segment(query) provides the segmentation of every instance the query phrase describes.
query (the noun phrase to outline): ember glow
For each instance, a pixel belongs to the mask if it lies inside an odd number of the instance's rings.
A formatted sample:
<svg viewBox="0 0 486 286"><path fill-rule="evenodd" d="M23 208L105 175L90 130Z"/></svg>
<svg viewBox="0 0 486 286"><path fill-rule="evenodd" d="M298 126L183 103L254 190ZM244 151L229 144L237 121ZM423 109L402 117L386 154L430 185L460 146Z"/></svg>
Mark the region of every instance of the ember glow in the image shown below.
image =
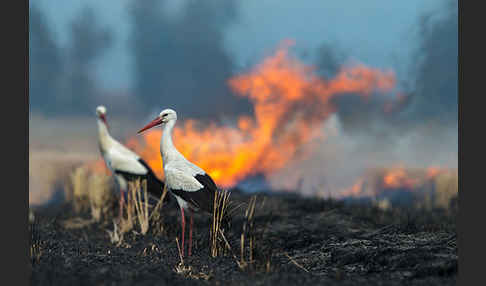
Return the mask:
<svg viewBox="0 0 486 286"><path fill-rule="evenodd" d="M457 175L457 170L451 170L446 168L434 167L430 167L422 169L410 168L406 168L402 166L396 166L396 167L381 169L377 169L369 171L362 177L357 180L355 184L344 191L340 192L340 196L345 197L375 197L385 192L399 190L407 192L416 192L428 189L435 189L437 180L441 176L452 176Z"/></svg>
<svg viewBox="0 0 486 286"><path fill-rule="evenodd" d="M225 187L233 186L246 177L257 174L267 175L281 168L297 156L304 159L312 153L311 147L301 151L303 145L315 138L325 136L319 127L335 112L336 108L330 100L344 93L360 94L364 100L373 92L390 92L395 86L395 76L390 70L386 72L360 65L342 67L336 77L328 79L318 76L314 71L314 67L303 64L288 54L288 49L293 43L287 41L277 49L275 53L247 72L229 79L228 84L237 95L249 98L254 107L254 116L241 116L233 126L222 126L212 123L204 125L193 119L178 122L173 133L175 146L189 160L201 167L213 177L218 185ZM130 139L127 145L143 157L159 176L163 175L160 147L161 129L153 129L139 137ZM184 111L178 109L179 117L183 117ZM161 106L162 109L170 106Z"/></svg>
<svg viewBox="0 0 486 286"><path fill-rule="evenodd" d="M383 188L396 188L403 187L411 189L415 188L414 187L417 183L417 179L409 176L408 175L403 168L400 168L396 169L388 170L385 174L382 181L383 185Z"/></svg>

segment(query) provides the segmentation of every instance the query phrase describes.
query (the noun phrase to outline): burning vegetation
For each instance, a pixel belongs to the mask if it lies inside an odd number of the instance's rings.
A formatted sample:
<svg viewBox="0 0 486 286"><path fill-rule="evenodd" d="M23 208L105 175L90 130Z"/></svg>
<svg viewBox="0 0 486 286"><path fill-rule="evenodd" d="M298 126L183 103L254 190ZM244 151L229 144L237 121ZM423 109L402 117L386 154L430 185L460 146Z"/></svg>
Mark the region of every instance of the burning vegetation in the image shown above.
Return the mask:
<svg viewBox="0 0 486 286"><path fill-rule="evenodd" d="M312 148L300 148L315 138L326 136L319 128L336 110L331 99L347 93L357 94L365 100L373 92L390 92L395 86L395 75L390 71L382 71L361 65L344 66L334 78L323 78L314 73L314 67L306 65L288 54L288 49L292 42L288 41L280 46L274 54L266 58L259 64L248 72L229 79L228 83L237 96L246 97L252 102L254 109L254 116L240 116L233 126L210 123L203 127L201 123L192 119L185 120L184 125L174 129L175 144L184 156L204 169L214 178L217 184L223 187L232 187L248 176L260 174L267 175L280 169L297 156L305 160L313 152ZM144 158L157 174L163 174L159 145L161 130L153 130L143 135L143 143L133 138L129 139L127 145L131 147Z"/></svg>
<svg viewBox="0 0 486 286"><path fill-rule="evenodd" d="M355 65L343 65L333 77L323 77L318 74L315 67L303 63L289 54L289 48L295 43L286 40L274 52L251 69L228 80L228 84L237 96L247 98L253 105L253 114L238 117L232 124L204 123L195 119L187 119L174 129L175 145L186 158L204 169L216 182L220 187L227 188L235 187L245 179L257 175L262 175L265 179L285 168L310 158L321 146L311 142L324 142L328 136L336 136L323 127L330 117L340 111L335 99L345 95L357 97L372 104L371 95L383 97L383 113L397 112L402 107L405 96L398 92L393 95L396 85L395 74L391 71L384 71L359 64ZM337 195L344 198L389 200L392 204L415 202L417 198L437 201L439 206L447 208L450 199L457 195L457 169L452 170L441 167L431 167L423 169L413 169L402 167L381 168L371 168L350 187L341 191ZM158 176L163 177L162 160L160 153L161 130L155 129L127 140L127 145L142 157L150 166ZM101 159L89 164L89 168L96 173L109 173ZM298 180L286 178L286 188L298 190ZM318 190L316 196L328 191Z"/></svg>
<svg viewBox="0 0 486 286"><path fill-rule="evenodd" d="M370 170L351 187L341 192L341 196L356 199L371 199L380 201L386 201L394 205L415 205L429 208L434 207L441 207L447 210L458 193L458 181L457 170L436 167L422 168L406 168L398 165L397 167L376 169Z"/></svg>

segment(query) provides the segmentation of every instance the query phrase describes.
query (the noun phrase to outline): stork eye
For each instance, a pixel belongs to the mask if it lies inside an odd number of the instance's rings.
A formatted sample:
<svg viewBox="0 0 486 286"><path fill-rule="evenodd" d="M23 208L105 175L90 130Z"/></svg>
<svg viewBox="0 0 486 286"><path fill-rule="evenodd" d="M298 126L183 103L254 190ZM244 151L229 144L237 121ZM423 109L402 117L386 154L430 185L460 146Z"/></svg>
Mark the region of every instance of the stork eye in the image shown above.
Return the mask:
<svg viewBox="0 0 486 286"><path fill-rule="evenodd" d="M164 117L168 115L169 114L163 114L162 117Z"/></svg>

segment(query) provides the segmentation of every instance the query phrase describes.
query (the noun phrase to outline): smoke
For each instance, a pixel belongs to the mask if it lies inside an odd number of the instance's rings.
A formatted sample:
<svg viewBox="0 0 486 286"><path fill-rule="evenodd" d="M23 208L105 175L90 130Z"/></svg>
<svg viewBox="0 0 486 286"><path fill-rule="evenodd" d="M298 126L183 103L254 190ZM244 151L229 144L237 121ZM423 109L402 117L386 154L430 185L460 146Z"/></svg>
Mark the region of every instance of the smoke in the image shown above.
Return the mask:
<svg viewBox="0 0 486 286"><path fill-rule="evenodd" d="M330 104L336 112L322 123L312 121L312 128L322 128L326 137L299 146L294 159L269 177L269 183L276 188L300 187L306 192L325 190L330 192L353 183L368 168L393 165L398 162L413 166L444 165L457 166L457 1L450 1L444 13L432 13L424 16L419 25L419 43L411 70L411 78L396 90L387 94L377 93L364 97L351 93L332 97ZM169 17L161 0L131 1L130 14L132 27L130 43L133 54L136 98L148 111L157 112L166 107L182 110L185 118L209 119L218 116L236 117L254 111L247 97L233 95L227 80L235 75L234 57L226 50L224 43L225 29L238 22L238 8L236 0L185 1L181 11ZM71 36L69 45L63 48L57 44L44 16L34 4L30 7L30 90L31 108L51 112L92 112L99 90L93 71L97 62L111 46L113 39L111 31L101 26L93 10L85 8L68 27ZM327 79L334 78L347 64L347 54L334 43L325 43L318 52L317 73ZM310 117L324 111L317 104L297 102L288 109L286 118ZM298 137L284 128L292 123L281 120L270 139L289 138L300 144ZM299 157L303 150L318 150L303 162ZM209 140L202 136L200 146ZM252 147L249 153L256 153ZM157 143L155 150L160 151Z"/></svg>
<svg viewBox="0 0 486 286"><path fill-rule="evenodd" d="M97 85L95 76L93 72L96 62L112 44L113 38L111 32L106 28L101 27L92 8L86 6L75 19L71 25L71 44L68 51L67 63L70 68L70 72L67 77L67 84L65 88L66 93L70 95L72 104L77 110L90 111L94 108L95 102L97 95Z"/></svg>
<svg viewBox="0 0 486 286"><path fill-rule="evenodd" d="M112 32L108 29L101 26L93 9L89 7L84 7L70 24L70 41L68 46L60 46L47 22L47 18L36 5L32 4L30 8L29 35L29 81L30 86L29 90L30 106L31 110L39 111L51 115L92 113L100 93L94 71L97 62L111 46L113 39Z"/></svg>
<svg viewBox="0 0 486 286"><path fill-rule="evenodd" d="M346 59L347 55L343 49L339 47L337 43L325 42L318 48L317 53L317 59L315 60L317 68L317 72L322 76L327 78L334 77L338 73L340 68Z"/></svg>
<svg viewBox="0 0 486 286"><path fill-rule="evenodd" d="M345 94L334 98L333 103L336 107L336 114L322 124L323 133L329 135L323 140L311 143L321 145L310 159L303 161L298 158L270 177L270 184L277 189L300 188L300 192L307 194L337 195L340 191L353 185L368 169L393 166L420 167L436 166L457 168L458 132L457 85L458 73L457 60L458 54L457 1L449 1L444 9L426 15L421 19L419 27L419 44L415 52L409 80L389 94L378 93L373 94L364 101L360 97L353 94ZM317 72L324 77L333 77L339 73L340 68L349 64L344 60L348 57L335 44L325 43L319 51L317 61Z"/></svg>
<svg viewBox="0 0 486 286"><path fill-rule="evenodd" d="M32 3L29 12L29 88L31 95L29 99L31 108L43 110L47 112L54 111L51 103L60 100L59 85L60 87L60 78L63 69L63 65L61 51L54 39L46 18L36 4Z"/></svg>
<svg viewBox="0 0 486 286"><path fill-rule="evenodd" d="M132 41L135 64L135 74L136 80L135 91L146 107L151 108L153 112L158 112L165 107L170 107L179 110L184 110L184 115L193 118L213 118L217 115L233 115L251 111L251 106L247 100L233 96L226 82L232 75L234 68L233 60L224 47L223 37L224 29L237 21L237 10L236 1L225 1L212 0L208 1L186 1L182 11L174 17L167 17L164 13L159 1L136 1L132 7L131 12L133 22Z"/></svg>
<svg viewBox="0 0 486 286"><path fill-rule="evenodd" d="M427 120L435 120L437 123L448 126L456 126L458 117L458 89L457 85L458 79L458 6L457 1L452 0L447 3L445 15L426 14L423 18L420 28L420 33L423 35L417 55L418 58L415 77L414 88L411 93L410 117L418 121Z"/></svg>
<svg viewBox="0 0 486 286"><path fill-rule="evenodd" d="M457 1L452 0L441 10L429 13L423 16L418 29L419 43L414 55L410 69L410 79L406 81L397 93L389 95L387 99L383 95L374 96L371 102L361 103L355 100L355 97L339 97L336 102L339 110L338 114L344 129L351 132L368 133L372 132L375 137L379 133L391 136L397 134L401 137L404 131L414 132L416 128L425 124L434 126L441 130L457 127L458 102L457 97L458 64L457 60L458 54ZM322 55L328 58L332 52L327 52ZM336 55L330 60L336 60ZM377 132L375 126L380 126Z"/></svg>

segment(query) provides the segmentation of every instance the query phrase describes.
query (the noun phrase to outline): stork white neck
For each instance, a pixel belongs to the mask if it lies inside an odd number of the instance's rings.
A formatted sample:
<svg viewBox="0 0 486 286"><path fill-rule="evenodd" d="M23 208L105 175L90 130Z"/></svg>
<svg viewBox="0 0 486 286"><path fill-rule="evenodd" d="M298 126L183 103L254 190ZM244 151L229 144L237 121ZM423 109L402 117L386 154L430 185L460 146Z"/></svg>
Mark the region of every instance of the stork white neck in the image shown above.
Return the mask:
<svg viewBox="0 0 486 286"><path fill-rule="evenodd" d="M173 144L172 137L172 131L174 126L176 122L176 120L170 120L164 125L160 145L160 149L162 156L163 164L165 164L173 160L181 160L181 159L185 160L185 159L181 153L177 150Z"/></svg>
<svg viewBox="0 0 486 286"><path fill-rule="evenodd" d="M98 135L100 147L103 151L107 149L110 143L111 136L110 135L108 131L108 129L105 123L99 118L97 119L98 129Z"/></svg>

